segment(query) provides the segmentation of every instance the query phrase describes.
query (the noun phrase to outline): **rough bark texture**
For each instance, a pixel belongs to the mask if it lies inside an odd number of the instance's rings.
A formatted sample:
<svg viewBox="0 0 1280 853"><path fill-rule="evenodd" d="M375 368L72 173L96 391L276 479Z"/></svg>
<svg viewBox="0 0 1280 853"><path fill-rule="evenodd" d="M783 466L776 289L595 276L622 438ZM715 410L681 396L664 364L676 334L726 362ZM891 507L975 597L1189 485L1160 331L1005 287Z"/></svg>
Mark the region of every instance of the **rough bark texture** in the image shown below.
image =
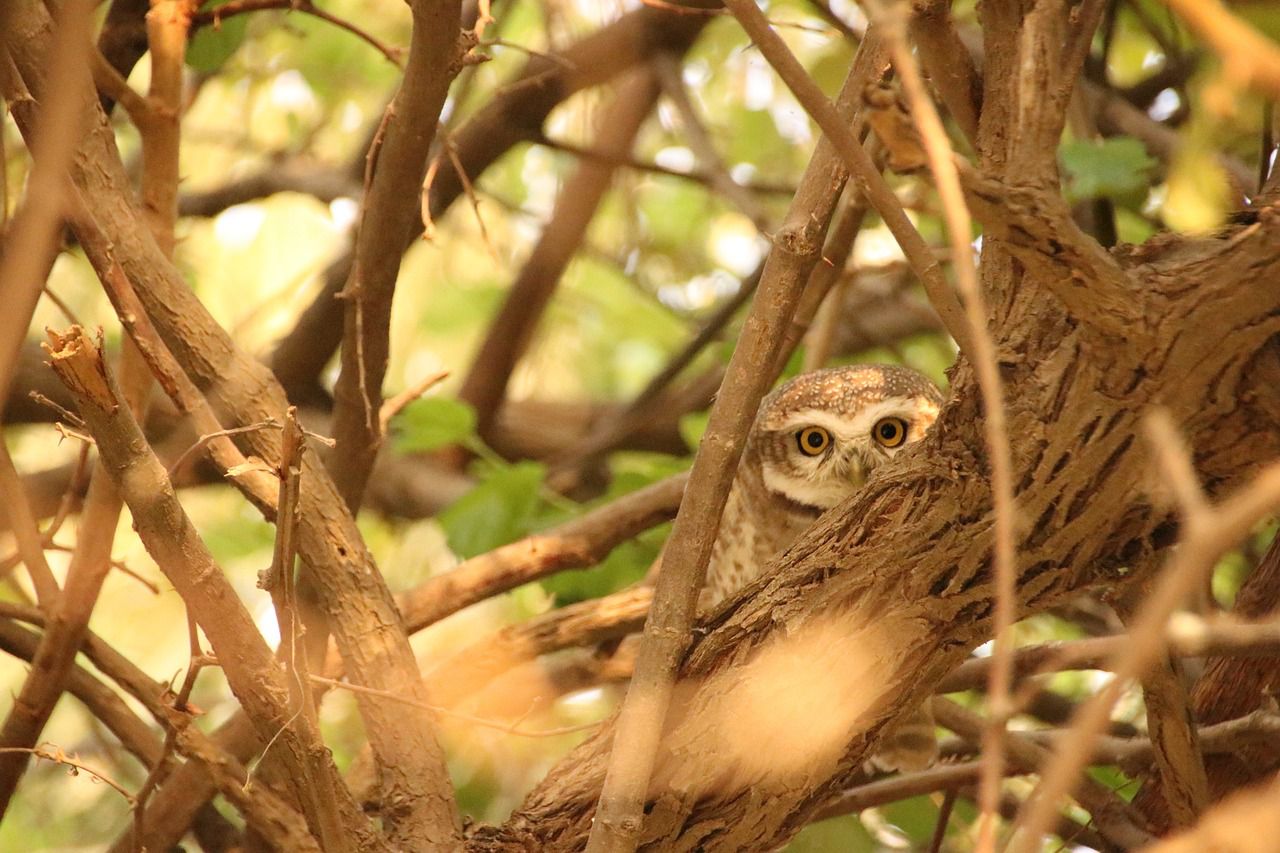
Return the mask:
<svg viewBox="0 0 1280 853"><path fill-rule="evenodd" d="M952 396L930 436L850 503L827 514L755 585L716 617L685 659L686 702L668 726L643 838L646 849L762 850L791 836L854 775L884 724L924 695L977 644L989 637L991 606L991 500L978 421L982 416L971 369L963 361L954 371ZM1086 294L1095 281L1056 262L1062 246L1006 224L1031 215L1057 224L1058 197L1027 188L987 217L987 231L1018 249L1018 261L1002 251L985 254L981 270L987 290L1004 293L992 325L1006 387L1020 516L1025 530L1019 554L1018 602L1023 613L1038 612L1085 590L1124 582L1128 569L1172 541L1176 524L1148 498L1150 455L1138 421L1153 405L1168 409L1194 449L1196 466L1210 495L1240 482L1280 450L1275 424L1280 416L1280 290L1254 286L1280 275L1280 261L1273 249L1280 225L1268 210L1250 225L1208 238L1165 238L1116 254L1132 311L1149 321L1128 341L1069 314L1048 294L1071 286ZM754 658L825 625L845 625L838 637L874 651L869 667L883 677L860 679L858 707L834 752L807 767L799 780L725 766L725 757L709 750L727 685L742 683ZM612 732L606 728L553 771L503 827L479 831L470 843L475 850L574 849L586 838ZM850 662L839 655L808 661L807 679L837 678ZM814 708L799 717L767 716L762 725L784 732L827 710ZM722 768L716 779L673 773L699 765Z"/></svg>

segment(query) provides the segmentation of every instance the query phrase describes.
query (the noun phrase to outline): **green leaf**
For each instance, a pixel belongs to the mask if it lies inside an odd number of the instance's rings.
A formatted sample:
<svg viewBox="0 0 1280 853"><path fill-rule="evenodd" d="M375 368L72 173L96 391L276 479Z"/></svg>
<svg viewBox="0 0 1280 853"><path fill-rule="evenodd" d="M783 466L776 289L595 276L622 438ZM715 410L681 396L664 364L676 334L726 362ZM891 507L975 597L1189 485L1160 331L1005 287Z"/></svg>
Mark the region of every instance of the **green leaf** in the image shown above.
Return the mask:
<svg viewBox="0 0 1280 853"><path fill-rule="evenodd" d="M1117 767L1109 765L1098 765L1089 768L1086 773L1115 793L1126 802L1132 801L1140 786L1138 781L1128 776Z"/></svg>
<svg viewBox="0 0 1280 853"><path fill-rule="evenodd" d="M1142 143L1130 137L1118 137L1098 141L1078 140L1063 144L1059 152L1062 165L1068 177L1066 197L1073 202L1091 198L1102 197L1125 200L1145 191L1149 184L1150 171L1157 162L1148 155Z"/></svg>
<svg viewBox="0 0 1280 853"><path fill-rule="evenodd" d="M634 539L620 543L600 564L584 571L567 571L558 573L541 581L541 586L555 597L557 607L581 601L601 597L618 591L642 579L658 555L661 544L669 532L669 525L663 525Z"/></svg>
<svg viewBox="0 0 1280 853"><path fill-rule="evenodd" d="M408 406L395 420L396 427L395 448L403 453L432 451L443 447L464 442L473 436L476 424L476 417L473 409L466 403L448 398L433 397L418 400Z"/></svg>
<svg viewBox="0 0 1280 853"><path fill-rule="evenodd" d="M192 38L188 46L185 58L186 64L198 72L211 73L218 70L235 52L245 39L249 15L242 14L232 16L213 25L200 28ZM209 11L225 4L231 0L211 0L201 7L201 11Z"/></svg>
<svg viewBox="0 0 1280 853"><path fill-rule="evenodd" d="M537 517L542 505L540 488L547 469L542 464L527 461L491 469L479 484L440 513L436 518L444 530L449 546L453 552L464 559L473 557L510 542L528 533Z"/></svg>
<svg viewBox="0 0 1280 853"><path fill-rule="evenodd" d="M842 853L868 853L880 849L873 838L856 816L850 815L831 819L810 825L797 835L786 848L786 853L828 853L828 851L842 851Z"/></svg>

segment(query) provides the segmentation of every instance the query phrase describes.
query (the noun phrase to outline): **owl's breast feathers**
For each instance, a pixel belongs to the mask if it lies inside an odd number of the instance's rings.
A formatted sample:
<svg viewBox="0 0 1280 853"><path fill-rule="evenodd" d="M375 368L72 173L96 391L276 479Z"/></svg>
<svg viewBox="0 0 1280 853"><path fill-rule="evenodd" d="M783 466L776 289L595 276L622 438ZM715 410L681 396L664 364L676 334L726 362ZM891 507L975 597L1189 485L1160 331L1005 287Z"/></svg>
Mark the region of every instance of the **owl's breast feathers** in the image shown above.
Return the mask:
<svg viewBox="0 0 1280 853"><path fill-rule="evenodd" d="M819 509L798 504L771 490L764 484L759 465L751 464L749 448L735 477L725 508L708 567L706 584L708 604L717 604L756 578L771 559L789 546L820 514Z"/></svg>

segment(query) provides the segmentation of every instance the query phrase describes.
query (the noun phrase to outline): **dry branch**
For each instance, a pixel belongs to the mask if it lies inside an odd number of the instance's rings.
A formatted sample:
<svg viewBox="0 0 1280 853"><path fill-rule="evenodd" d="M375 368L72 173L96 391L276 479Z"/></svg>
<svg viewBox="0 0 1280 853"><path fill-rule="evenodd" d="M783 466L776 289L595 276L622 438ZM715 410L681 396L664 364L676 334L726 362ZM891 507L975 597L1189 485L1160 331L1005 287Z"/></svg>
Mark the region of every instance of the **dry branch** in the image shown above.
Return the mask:
<svg viewBox="0 0 1280 853"><path fill-rule="evenodd" d="M147 313L186 372L235 425L258 423L284 414L285 395L266 368L236 348L140 227L111 131L99 114L98 123L80 140L72 178L115 254L89 251L90 260L102 277L117 263L131 281ZM309 453L305 466L299 530L299 552L315 581L352 678L374 688L406 691L413 698L425 702L420 677L390 594L329 477ZM447 815L453 812L452 795L428 714L363 695L358 701L379 765L386 799L422 814ZM23 1L20 49L11 51L29 89L42 91L41 59L50 24L39 3ZM279 437L266 430L246 434L246 445L269 463L279 458ZM449 838L457 827L438 827Z"/></svg>
<svg viewBox="0 0 1280 853"><path fill-rule="evenodd" d="M785 332L821 251L845 176L831 177L834 156L829 147L818 147L783 224L775 236L757 291L698 448L685 497L664 551L663 561L628 693L617 719L618 729L587 850L597 852L634 850L641 835L644 802L658 753L664 723L675 685L677 667L690 643L696 603L724 507L748 432L762 397L772 383ZM866 84L882 69L883 55L878 44L868 39L846 78L834 112L846 121Z"/></svg>
<svg viewBox="0 0 1280 853"><path fill-rule="evenodd" d="M408 631L416 632L468 606L559 571L590 566L603 560L618 544L674 516L685 490L687 475L677 475L614 501L553 529L527 537L466 561L449 571L427 580L400 596L398 600Z"/></svg>
<svg viewBox="0 0 1280 853"><path fill-rule="evenodd" d="M684 52L708 22L707 16L683 14L645 5L560 51L546 56L533 56L521 72L451 137L461 169L473 183L495 161L520 141L538 138L547 115L571 94L604 83L641 64L658 51ZM280 381L291 392L312 387L341 340L340 305L334 298L347 280L352 267L352 255L348 253L333 262L325 275L325 286L273 354L270 364ZM431 220L436 222L463 191L462 178L449 158L444 159L432 182L428 204ZM421 233L420 224L416 224L412 234L395 252L403 252ZM715 0L687 0L690 8L714 6Z"/></svg>
<svg viewBox="0 0 1280 853"><path fill-rule="evenodd" d="M288 766L295 795L302 804L312 830L327 850L381 849L381 843L345 787L313 724L304 717L290 714L287 705L288 688L256 626L205 547L176 499L162 464L153 456L128 408L120 401L98 347L76 326L64 336L50 333L54 369L76 397L79 410L96 439L102 466L111 473L134 518L134 525L145 546L175 587L209 639L234 692L264 739L276 738L280 748L276 756Z"/></svg>
<svg viewBox="0 0 1280 853"><path fill-rule="evenodd" d="M453 78L461 69L472 43L461 34L461 0L412 0L413 28L403 82L387 109L374 144L367 155L365 187L350 274L340 294L344 315L341 369L334 391L335 402L332 432L338 446L328 465L339 493L353 513L359 507L383 436L379 414L388 355L392 300L403 252L416 232L419 207L413 194L405 189L421 185L441 112ZM449 807L410 818L411 822L425 822L404 839L429 837L444 826L458 823L457 811Z"/></svg>
<svg viewBox="0 0 1280 853"><path fill-rule="evenodd" d="M166 700L166 685L154 681L96 636L88 634L83 651L98 670L116 682L143 705L157 721L178 733L178 750L215 779L218 789L242 812L253 829L281 849L306 851L319 850L300 815L275 792L261 786L248 790L249 776L244 767L193 727L187 714L175 711ZM117 693L83 667L76 664L67 679L67 691L78 698L121 743L147 767L161 759L162 748L152 729L134 714ZM46 624L41 614L8 606L0 622L0 645L7 653L30 661L35 658L39 637L14 623L15 619L36 625ZM155 849L147 844L148 836L142 838L143 847ZM130 851L140 839L130 839Z"/></svg>
<svg viewBox="0 0 1280 853"><path fill-rule="evenodd" d="M994 850L994 825L1003 770L1004 725L1008 716L1013 625L1016 620L1015 503L1005 401L992 335L987 327L986 300L978 284L974 251L971 244L972 219L965 203L952 147L907 41L904 23L891 15L882 25L935 181L942 202L954 268L967 322L968 355L976 375L984 406L984 436L990 461L994 514L993 536L994 600L994 659L987 692L993 712L983 739L985 764L980 786L979 851Z"/></svg>

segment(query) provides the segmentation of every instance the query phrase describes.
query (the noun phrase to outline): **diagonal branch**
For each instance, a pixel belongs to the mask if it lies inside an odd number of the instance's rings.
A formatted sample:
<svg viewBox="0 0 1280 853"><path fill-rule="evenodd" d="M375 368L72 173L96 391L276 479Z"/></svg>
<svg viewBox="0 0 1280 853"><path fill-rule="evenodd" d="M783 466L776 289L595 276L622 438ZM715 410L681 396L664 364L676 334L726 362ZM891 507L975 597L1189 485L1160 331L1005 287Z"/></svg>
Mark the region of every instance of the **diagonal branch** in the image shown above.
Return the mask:
<svg viewBox="0 0 1280 853"><path fill-rule="evenodd" d="M780 77L838 152L855 183L893 235L924 287L947 330L967 354L972 348L961 305L947 283L939 265L923 238L910 220L868 153L840 116L839 112L821 91L752 0L727 0L726 4ZM864 40L863 45L879 43L879 37L873 28Z"/></svg>
<svg viewBox="0 0 1280 853"><path fill-rule="evenodd" d="M688 476L680 474L630 494L550 530L527 537L466 561L450 571L426 580L398 598L408 631L416 632L470 605L556 572L588 566L599 562L619 543L675 515L685 490Z"/></svg>
<svg viewBox="0 0 1280 853"><path fill-rule="evenodd" d="M379 841L343 783L313 724L304 716L290 714L283 700L289 690L255 624L206 548L176 498L164 468L151 451L128 407L122 404L98 347L76 326L63 337L51 332L53 367L76 397L80 412L97 441L102 465L111 473L133 515L135 526L143 543L174 586L209 638L232 688L263 737L276 737L281 747L279 755L293 775L294 790L307 816L309 825L327 850L381 849Z"/></svg>
<svg viewBox="0 0 1280 853"><path fill-rule="evenodd" d="M844 182L829 178L837 159L828 144L818 145L782 227L775 236L757 291L697 452L684 501L668 541L630 687L617 721L618 729L587 850L599 852L634 850L641 835L644 802L659 749L659 742L675 686L676 669L690 643L696 601L746 435L765 392L772 383L785 332L819 257ZM883 51L877 40L866 39L844 83L835 112L843 129L865 86L883 67Z"/></svg>
<svg viewBox="0 0 1280 853"><path fill-rule="evenodd" d="M644 5L555 54L533 57L520 73L451 137L462 172L457 170L450 158L444 158L431 186L427 203L432 221L438 221L463 191L462 173L474 183L488 167L519 142L538 138L547 115L559 104L578 91L605 83L648 60L654 53L665 50L685 51L709 20L706 15L691 15ZM271 356L272 369L289 393L312 387L339 345L342 333L342 305L334 300L350 276L353 254L345 253L326 270L324 287ZM415 222L412 232L394 252L401 253L421 234L421 222ZM713 0L686 0L689 9L719 5Z"/></svg>

